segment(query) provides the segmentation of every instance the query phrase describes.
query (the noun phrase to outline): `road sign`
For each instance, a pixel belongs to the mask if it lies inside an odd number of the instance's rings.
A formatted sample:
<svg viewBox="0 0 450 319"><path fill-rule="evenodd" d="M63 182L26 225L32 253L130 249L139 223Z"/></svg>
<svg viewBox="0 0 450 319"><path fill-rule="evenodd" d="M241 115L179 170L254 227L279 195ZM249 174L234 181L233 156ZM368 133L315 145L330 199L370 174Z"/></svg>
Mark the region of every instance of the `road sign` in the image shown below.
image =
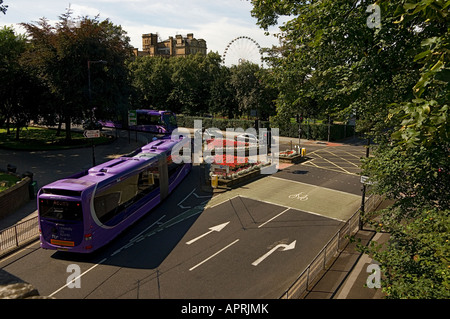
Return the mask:
<svg viewBox="0 0 450 319"><path fill-rule="evenodd" d="M128 125L130 126L137 125L137 111L135 110L131 110L129 111L128 112Z"/></svg>
<svg viewBox="0 0 450 319"><path fill-rule="evenodd" d="M92 138L99 138L100 136L100 131L98 130L88 130L84 131L83 135L84 137L89 139Z"/></svg>
<svg viewBox="0 0 450 319"><path fill-rule="evenodd" d="M367 176L361 176L360 183L361 181L361 184L369 185L373 185L374 184L371 180L370 182L370 178Z"/></svg>

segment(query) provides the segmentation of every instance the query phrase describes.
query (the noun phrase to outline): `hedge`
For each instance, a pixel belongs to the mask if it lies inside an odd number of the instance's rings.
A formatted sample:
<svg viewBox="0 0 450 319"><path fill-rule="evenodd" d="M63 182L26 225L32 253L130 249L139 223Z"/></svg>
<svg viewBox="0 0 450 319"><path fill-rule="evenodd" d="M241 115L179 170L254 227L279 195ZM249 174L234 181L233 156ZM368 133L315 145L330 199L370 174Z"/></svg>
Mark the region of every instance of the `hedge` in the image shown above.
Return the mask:
<svg viewBox="0 0 450 319"><path fill-rule="evenodd" d="M194 128L194 120L202 120L202 128L217 128L224 131L228 128L241 128L245 130L249 128L253 128L255 124L255 120L228 119L200 117L177 115L177 123L179 127ZM308 138L314 140L328 140L328 124L301 124L302 133L300 138ZM340 140L349 137L354 136L355 132L355 126L336 124L331 124L330 131L330 140L333 141ZM279 136L297 138L298 138L298 124L292 124L284 128L280 128ZM271 124L267 121L260 121L260 127L265 128L269 128Z"/></svg>

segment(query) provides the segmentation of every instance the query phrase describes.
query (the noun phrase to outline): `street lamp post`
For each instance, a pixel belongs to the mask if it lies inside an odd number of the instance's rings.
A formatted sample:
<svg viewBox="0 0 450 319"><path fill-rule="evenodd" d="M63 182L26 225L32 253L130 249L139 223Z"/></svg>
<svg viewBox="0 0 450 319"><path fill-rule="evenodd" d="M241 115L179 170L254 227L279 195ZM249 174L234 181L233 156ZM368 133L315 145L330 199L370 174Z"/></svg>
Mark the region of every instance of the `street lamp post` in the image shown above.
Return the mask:
<svg viewBox="0 0 450 319"><path fill-rule="evenodd" d="M366 189L366 185L364 182L362 185L362 195L360 211L359 227L362 231L363 227L363 216L365 213L365 201ZM366 158L370 157L369 156L370 141L370 137L369 135L367 139L366 152Z"/></svg>
<svg viewBox="0 0 450 319"><path fill-rule="evenodd" d="M92 61L88 60L87 62L88 72L88 89L89 101L89 105L91 108L91 123L94 123L94 109L92 108L92 104L91 85L91 75L90 68L91 64L96 64L98 63L107 64L107 61L101 60L96 61ZM95 155L95 146L93 140L92 142L92 152L93 166L97 165L96 164Z"/></svg>

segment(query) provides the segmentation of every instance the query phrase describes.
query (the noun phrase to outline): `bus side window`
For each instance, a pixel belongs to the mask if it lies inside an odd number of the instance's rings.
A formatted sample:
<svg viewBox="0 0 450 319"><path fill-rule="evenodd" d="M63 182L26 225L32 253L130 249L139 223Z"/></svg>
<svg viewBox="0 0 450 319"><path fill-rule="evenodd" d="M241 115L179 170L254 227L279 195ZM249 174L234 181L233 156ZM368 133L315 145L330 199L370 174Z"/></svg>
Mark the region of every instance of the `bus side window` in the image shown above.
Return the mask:
<svg viewBox="0 0 450 319"><path fill-rule="evenodd" d="M154 174L154 168L150 168L140 173L139 177L138 186L139 192L146 193L148 193L158 186L159 182L157 174Z"/></svg>

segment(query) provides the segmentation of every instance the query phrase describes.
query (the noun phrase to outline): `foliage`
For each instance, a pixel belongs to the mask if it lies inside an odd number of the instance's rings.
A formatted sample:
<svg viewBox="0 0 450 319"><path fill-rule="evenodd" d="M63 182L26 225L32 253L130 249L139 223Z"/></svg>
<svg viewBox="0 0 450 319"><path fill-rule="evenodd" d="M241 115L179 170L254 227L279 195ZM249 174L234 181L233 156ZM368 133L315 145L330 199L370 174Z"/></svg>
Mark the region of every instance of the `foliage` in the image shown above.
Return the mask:
<svg viewBox="0 0 450 319"><path fill-rule="evenodd" d="M229 68L221 65L221 57L216 53L210 52L205 56L201 54L189 55L181 59L169 59L161 57L153 57L147 56L139 58L129 64L129 69L133 76L133 84L136 100L134 104L135 108L150 107L161 109L170 109L175 112L190 115L200 115L212 113L226 116L233 118L242 115L248 116L253 109L258 111L260 117L267 118L274 113L274 105L272 101L276 96L273 89L265 85L261 80L265 71L255 64L245 63Z"/></svg>
<svg viewBox="0 0 450 319"><path fill-rule="evenodd" d="M260 117L267 118L271 115L274 115L273 108L273 101L276 97L276 94L273 89L268 86L262 81L262 77L266 75L267 71L262 69L256 64L245 62L238 65L233 65L231 68L230 84L235 94L235 99L237 103L239 114L250 115L252 110L255 110Z"/></svg>
<svg viewBox="0 0 450 319"><path fill-rule="evenodd" d="M232 118L249 117L252 110L257 110L260 119L266 119L275 113L274 100L277 93L275 89L266 85L261 79L268 76L268 72L248 63L230 68L223 66L220 55L212 52L204 56L200 54L171 59L159 57L145 57L132 59L129 39L123 29L108 20L100 21L98 17L73 17L70 7L53 26L45 17L34 23L22 23L27 35L15 35L12 28L4 28L0 33L1 86L0 91L0 124L9 127L11 123L18 128L25 126L31 119L46 125L58 125L58 136L64 123L67 141L71 139L71 124L87 119L113 120L126 118L128 109L147 108L167 109L189 115L212 114ZM16 138L19 138L20 129L16 129Z"/></svg>
<svg viewBox="0 0 450 319"><path fill-rule="evenodd" d="M0 172L0 192L4 191L13 186L18 182L20 181L20 178L15 175L7 173Z"/></svg>
<svg viewBox="0 0 450 319"><path fill-rule="evenodd" d="M73 132L72 140L68 141L63 137L56 134L58 132L54 129L50 129L35 127L26 127L22 129L20 141L15 140L8 135L5 130L0 129L0 146L3 148L18 150L36 151L70 149L68 148L85 147L93 145L91 144L97 145L106 143L112 140L110 136L101 136L100 138L90 139L86 139L81 132Z"/></svg>
<svg viewBox="0 0 450 319"><path fill-rule="evenodd" d="M389 117L385 121L391 129L380 140L380 144L376 156L365 164L365 170L378 181L374 190L396 200L395 206L383 213L381 221L382 226L392 233L391 245L385 250L374 249L370 250L382 262L386 277L385 290L390 298L449 298L449 285L450 269L448 243L448 237L450 222L449 210L450 204L450 169L448 160L450 156L450 129L448 125L449 90L449 40L448 11L449 1L412 1L398 7L397 14L399 27L412 21L429 37L421 41L414 57L408 57L421 64L420 73L412 90L414 97L409 101L391 104Z"/></svg>
<svg viewBox="0 0 450 319"><path fill-rule="evenodd" d="M69 8L66 13L59 17L59 22L54 26L50 25L46 19L42 19L35 24L27 23L22 24L30 37L31 47L25 54L23 58L27 65L36 72L49 88L52 95L53 113L45 114L47 122L52 122L57 116L60 124L63 120L66 125L66 138L70 140L70 122L97 116L101 118L127 109L129 92L128 77L128 71L124 63L130 56L129 39L121 27L113 24L108 20L100 21L96 18L82 17L73 20L71 11ZM90 72L91 85L89 87L88 61L96 62L101 60L106 61L108 64L97 64L91 63Z"/></svg>
<svg viewBox="0 0 450 319"><path fill-rule="evenodd" d="M261 27L266 28L275 23L280 15L288 15L292 18L280 28L281 32L278 36L282 45L272 49L267 62L273 67L272 85L278 87L280 91L277 102L277 111L290 117L294 114L299 113L314 115L326 113L334 116L351 114L356 111L360 131L369 131L377 126L387 114L386 104L410 99L414 82L413 78L418 75L420 65L414 61L404 58L406 54L414 53L421 41L427 36L423 33L417 35L412 28L397 28L396 19L392 11L397 7L394 2L383 2L383 23L381 29L374 30L367 27L367 7L373 1L348 1L344 0L298 1L282 0L284 1L252 1L254 8L252 12Z"/></svg>
<svg viewBox="0 0 450 319"><path fill-rule="evenodd" d="M3 5L3 0L0 0L0 12L3 12L1 13L6 14L7 9L8 7L7 5Z"/></svg>
<svg viewBox="0 0 450 319"><path fill-rule="evenodd" d="M10 124L14 124L16 128L16 139L19 139L20 126L21 128L31 119L37 118L39 110L34 103L41 101L45 91L41 82L34 76L27 69L20 60L21 55L26 51L28 47L25 37L21 35L15 35L14 30L9 27L5 27L0 30L0 123L5 122L9 134Z"/></svg>
<svg viewBox="0 0 450 319"><path fill-rule="evenodd" d="M383 274L382 287L388 298L407 298L448 299L450 287L449 257L450 253L449 246L450 218L450 210L438 210L434 208L418 208L414 218L409 218L403 221L401 226L395 226L398 221L387 218L393 216L391 207L390 213L384 215L382 227L392 233L389 245L379 245L374 242L368 247L363 247L362 251L371 254L373 258L381 263L381 269ZM401 214L401 208L397 208Z"/></svg>
<svg viewBox="0 0 450 319"><path fill-rule="evenodd" d="M392 237L385 247L372 246L366 249L381 265L384 275L382 285L388 298L449 298L449 275L448 246L450 171L448 161L450 154L448 117L449 79L449 1L440 0L376 1L381 11L381 28L369 28L367 22L369 15L366 11L373 1L319 0L315 1L271 0L253 0L253 14L258 20L258 24L265 29L275 24L281 15L290 16L290 20L283 25L279 36L283 45L272 49L268 62L273 66L273 85L280 89L277 105L278 114L288 115L297 112L310 112L316 109L329 113L348 113L355 110L359 119L358 129L369 134L377 143L373 157L365 160L362 173L376 183L371 190L395 200L395 204L382 212L376 229L388 231Z"/></svg>

